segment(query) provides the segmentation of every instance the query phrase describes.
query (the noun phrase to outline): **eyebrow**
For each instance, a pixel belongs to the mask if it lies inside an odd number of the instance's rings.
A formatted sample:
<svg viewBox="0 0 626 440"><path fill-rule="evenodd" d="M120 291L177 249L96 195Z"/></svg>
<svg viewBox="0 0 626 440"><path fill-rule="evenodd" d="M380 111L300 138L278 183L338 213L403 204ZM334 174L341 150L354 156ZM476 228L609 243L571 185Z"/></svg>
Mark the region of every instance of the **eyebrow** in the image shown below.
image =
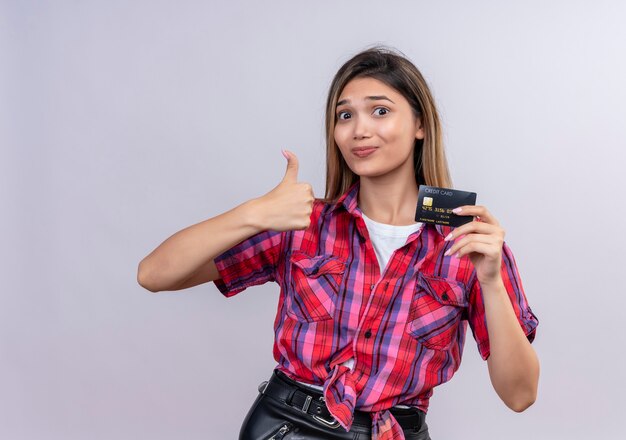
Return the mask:
<svg viewBox="0 0 626 440"><path fill-rule="evenodd" d="M364 98L367 100L387 100L395 104L392 100L387 97L383 95L379 95L377 96L368 96ZM337 107L342 105L345 104L350 103L350 100L346 99L337 102Z"/></svg>

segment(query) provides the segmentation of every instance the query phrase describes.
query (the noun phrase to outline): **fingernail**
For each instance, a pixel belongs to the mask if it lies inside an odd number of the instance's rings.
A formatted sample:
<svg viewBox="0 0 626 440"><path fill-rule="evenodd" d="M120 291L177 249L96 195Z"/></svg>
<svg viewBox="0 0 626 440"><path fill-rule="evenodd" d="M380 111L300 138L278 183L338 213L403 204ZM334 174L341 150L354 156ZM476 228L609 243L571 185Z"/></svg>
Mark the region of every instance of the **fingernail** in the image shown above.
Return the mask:
<svg viewBox="0 0 626 440"><path fill-rule="evenodd" d="M450 255L451 251L451 248L447 250L444 254L446 256Z"/></svg>
<svg viewBox="0 0 626 440"><path fill-rule="evenodd" d="M283 155L286 159L289 159L289 156L287 152L285 151L287 150L281 149L281 151Z"/></svg>
<svg viewBox="0 0 626 440"><path fill-rule="evenodd" d="M452 210L452 212L456 214L457 214L462 211L462 208L460 207L458 207Z"/></svg>
<svg viewBox="0 0 626 440"><path fill-rule="evenodd" d="M444 241L449 241L452 237L452 235L454 234L450 233L445 237Z"/></svg>

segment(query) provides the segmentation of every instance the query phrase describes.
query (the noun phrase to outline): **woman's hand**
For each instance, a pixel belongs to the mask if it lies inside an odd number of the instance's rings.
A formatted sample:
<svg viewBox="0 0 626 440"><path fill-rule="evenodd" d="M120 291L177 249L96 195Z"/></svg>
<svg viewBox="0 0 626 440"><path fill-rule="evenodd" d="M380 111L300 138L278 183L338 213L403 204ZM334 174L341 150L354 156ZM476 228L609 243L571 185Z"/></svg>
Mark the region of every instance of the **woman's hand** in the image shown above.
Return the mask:
<svg viewBox="0 0 626 440"><path fill-rule="evenodd" d="M283 153L287 159L287 166L285 174L281 182L272 190L263 196L253 200L254 209L258 223L263 230L285 231L292 230L302 230L309 227L314 197L312 186L308 183L302 182L297 182L298 166L298 160L293 152L287 152Z"/></svg>
<svg viewBox="0 0 626 440"><path fill-rule="evenodd" d="M500 273L502 261L502 250L505 232L493 215L483 206L464 205L452 211L458 215L469 215L476 216L475 220L456 228L446 237L445 242L461 237L444 255L450 255L457 252L456 257L459 258L468 255L475 268L480 285L492 283L502 282L502 278Z"/></svg>

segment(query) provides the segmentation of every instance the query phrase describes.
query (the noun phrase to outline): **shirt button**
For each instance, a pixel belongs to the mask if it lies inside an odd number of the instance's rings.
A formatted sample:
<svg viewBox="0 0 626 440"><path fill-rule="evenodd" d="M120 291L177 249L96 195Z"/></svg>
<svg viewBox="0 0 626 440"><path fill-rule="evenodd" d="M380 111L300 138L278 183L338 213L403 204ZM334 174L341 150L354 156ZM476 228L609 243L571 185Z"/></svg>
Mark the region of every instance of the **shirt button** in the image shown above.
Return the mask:
<svg viewBox="0 0 626 440"><path fill-rule="evenodd" d="M375 284L371 284L370 286L370 290L374 290Z"/></svg>
<svg viewBox="0 0 626 440"><path fill-rule="evenodd" d="M449 300L449 297L447 293L443 293L442 295L442 299L446 301Z"/></svg>
<svg viewBox="0 0 626 440"><path fill-rule="evenodd" d="M371 329L369 329L365 332L364 337L368 339L371 337Z"/></svg>

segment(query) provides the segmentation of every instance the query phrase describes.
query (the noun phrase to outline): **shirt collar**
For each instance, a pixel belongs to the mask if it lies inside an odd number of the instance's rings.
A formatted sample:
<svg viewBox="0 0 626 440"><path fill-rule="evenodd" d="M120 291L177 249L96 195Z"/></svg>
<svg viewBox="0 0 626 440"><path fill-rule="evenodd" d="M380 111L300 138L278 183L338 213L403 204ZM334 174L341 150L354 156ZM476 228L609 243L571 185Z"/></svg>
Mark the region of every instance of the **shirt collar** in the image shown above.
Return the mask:
<svg viewBox="0 0 626 440"><path fill-rule="evenodd" d="M329 215L338 209L343 208L353 216L356 217L361 217L361 213L357 204L360 185L360 179L357 179L344 194L339 197L335 203L330 206L325 215ZM432 228L434 226L437 232L441 235L445 237L451 228L438 224L433 225L425 222L424 227L428 227Z"/></svg>
<svg viewBox="0 0 626 440"><path fill-rule="evenodd" d="M328 213L329 214L342 207L354 216L360 216L360 211L357 205L359 188L360 186L360 180L357 179L344 194L340 196L334 204L329 208ZM356 212L359 211L359 214Z"/></svg>

